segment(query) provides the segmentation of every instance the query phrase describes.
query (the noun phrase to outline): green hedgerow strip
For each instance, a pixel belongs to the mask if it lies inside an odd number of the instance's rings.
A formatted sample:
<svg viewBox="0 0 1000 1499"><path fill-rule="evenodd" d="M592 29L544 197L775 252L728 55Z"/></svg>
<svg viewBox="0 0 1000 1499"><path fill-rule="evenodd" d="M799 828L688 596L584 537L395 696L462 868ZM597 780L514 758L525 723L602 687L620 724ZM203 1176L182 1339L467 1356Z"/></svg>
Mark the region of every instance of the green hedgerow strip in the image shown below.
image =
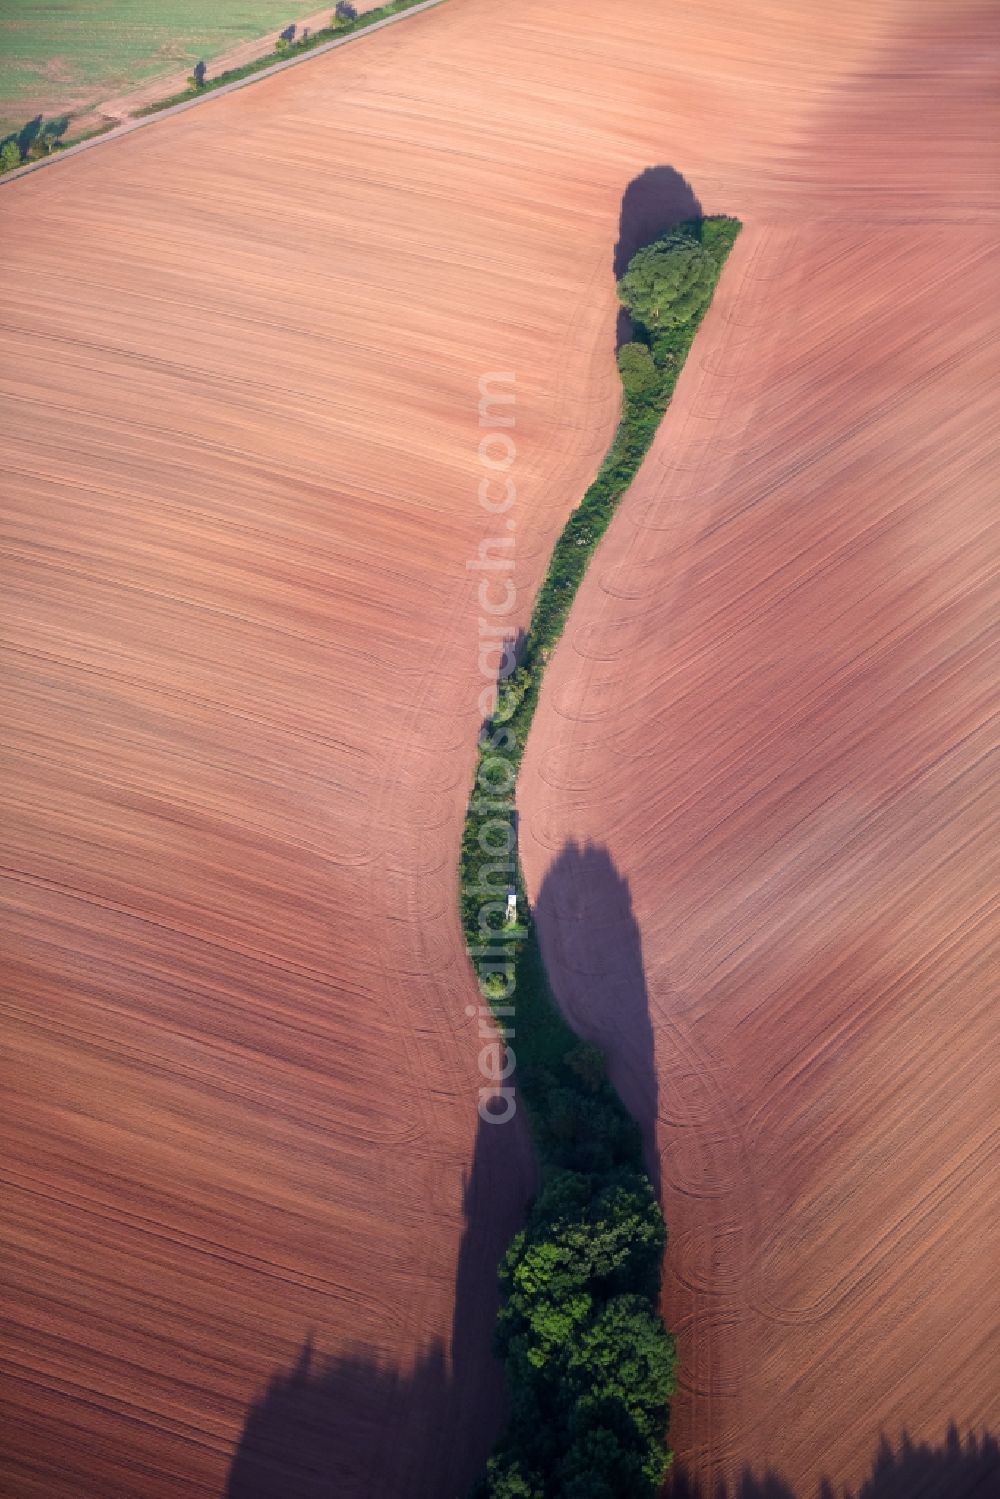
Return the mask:
<svg viewBox="0 0 1000 1499"><path fill-rule="evenodd" d="M675 1343L657 1315L666 1227L644 1164L639 1130L609 1081L599 1049L580 1042L564 1020L549 985L516 854L506 862L490 849L499 819L516 847L515 789L496 794L479 771L500 753L516 775L535 711L545 664L561 634L587 565L652 442L740 226L733 218L692 220L636 254L618 287L637 335L618 355L624 395L620 424L599 473L568 521L555 548L516 662L499 683L496 710L481 732L476 782L465 820L460 863L462 920L470 955L489 947L491 974L480 982L502 1032L516 1032L517 1090L527 1108L542 1167L542 1187L500 1268L503 1304L496 1331L496 1349L506 1367L511 1416L473 1499L653 1499L671 1463L666 1435L675 1377ZM511 883L518 894L518 924L497 921Z"/></svg>

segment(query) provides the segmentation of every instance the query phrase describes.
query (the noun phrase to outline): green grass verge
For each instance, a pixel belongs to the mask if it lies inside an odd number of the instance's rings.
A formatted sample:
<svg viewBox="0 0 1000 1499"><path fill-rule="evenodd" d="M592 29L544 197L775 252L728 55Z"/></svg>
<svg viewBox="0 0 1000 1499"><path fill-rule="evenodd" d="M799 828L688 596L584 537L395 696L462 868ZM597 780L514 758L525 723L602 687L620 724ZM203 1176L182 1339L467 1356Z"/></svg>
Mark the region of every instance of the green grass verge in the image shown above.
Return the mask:
<svg viewBox="0 0 1000 1499"><path fill-rule="evenodd" d="M475 787L466 812L460 862L462 922L471 957L479 962L480 987L517 1059L517 1094L526 1105L542 1168L542 1189L500 1269L503 1303L495 1345L505 1363L512 1415L475 1494L476 1499L653 1499L670 1463L665 1431L675 1379L675 1345L658 1318L660 1270L667 1231L643 1162L640 1132L608 1080L602 1054L576 1037L563 1018L548 981L516 854L515 784L547 661L561 634L588 563L652 442L740 226L733 218L690 221L635 258L619 289L629 303L637 338L619 357L624 393L621 421L600 471L558 539L514 668L499 684L496 710L481 732ZM504 924L507 887L517 891L519 926Z"/></svg>

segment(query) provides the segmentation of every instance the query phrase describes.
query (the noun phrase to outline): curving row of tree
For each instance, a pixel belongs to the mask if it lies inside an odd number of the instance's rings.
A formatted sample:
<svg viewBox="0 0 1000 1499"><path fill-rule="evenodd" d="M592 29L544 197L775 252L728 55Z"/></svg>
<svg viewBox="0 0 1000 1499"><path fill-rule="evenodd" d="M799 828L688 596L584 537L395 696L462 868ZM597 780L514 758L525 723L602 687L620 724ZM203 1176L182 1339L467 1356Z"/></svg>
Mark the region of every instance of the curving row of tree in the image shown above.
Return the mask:
<svg viewBox="0 0 1000 1499"><path fill-rule="evenodd" d="M562 630L587 564L652 441L740 225L731 218L693 220L636 253L618 287L636 335L618 355L624 398L620 424L601 470L559 537L525 638L510 644L493 715L482 729L476 786L467 811L461 858L462 917L470 953L490 952L492 972L480 983L502 1033L516 1044L518 1094L527 1107L542 1166L542 1185L524 1228L507 1250L500 1272L503 1301L496 1332L496 1350L506 1364L510 1419L473 1499L652 1499L671 1462L666 1435L675 1375L675 1347L657 1312L666 1227L643 1161L639 1131L609 1081L600 1051L579 1041L563 1019L548 984L515 853L509 868L497 854L497 826L508 826L510 849L516 849L513 783L498 791L487 764L503 753L516 774L535 710L544 666ZM506 880L518 891L519 924L481 915Z"/></svg>
<svg viewBox="0 0 1000 1499"><path fill-rule="evenodd" d="M285 28L276 41L274 52L280 59L304 54L323 44L341 39L421 4L426 0L389 0L375 9L359 14L352 0L338 0L328 24L315 31L305 28L300 32L294 23ZM69 114L45 122L40 114L15 131L0 139L0 177L27 163L42 159L69 145L76 145L108 133L117 128L117 120L109 120L95 128L75 136L68 142L63 139L71 123ZM275 54L266 54L241 66L210 76L204 59L196 63L184 90L154 102L135 111L136 118L155 114L273 67L276 60Z"/></svg>

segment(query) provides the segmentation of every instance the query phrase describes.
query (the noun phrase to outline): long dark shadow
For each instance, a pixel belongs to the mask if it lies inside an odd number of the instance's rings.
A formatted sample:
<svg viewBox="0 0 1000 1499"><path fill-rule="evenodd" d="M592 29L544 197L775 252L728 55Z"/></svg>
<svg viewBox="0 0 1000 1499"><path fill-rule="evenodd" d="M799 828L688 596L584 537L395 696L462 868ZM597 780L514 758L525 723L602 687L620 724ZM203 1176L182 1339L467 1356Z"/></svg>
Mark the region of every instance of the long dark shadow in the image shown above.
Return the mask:
<svg viewBox="0 0 1000 1499"><path fill-rule="evenodd" d="M468 1492L498 1434L503 1408L502 1370L490 1351L498 1304L497 1265L508 1242L524 1218L524 1190L515 1203L511 1189L512 1124L492 1126L481 1123L464 1196L465 1229L457 1267L451 1347L431 1344L409 1374L373 1360L363 1349L332 1358L318 1355L307 1338L292 1366L275 1372L266 1389L249 1408L228 1478L224 1499L459 1499Z"/></svg>
<svg viewBox="0 0 1000 1499"><path fill-rule="evenodd" d="M658 1100L654 1037L649 1011L640 932L634 916L629 886L603 845L567 843L543 880L534 910L545 967L557 998L572 1026L582 1038L597 1044L607 1060L610 1078L641 1130L647 1171L659 1197L659 1161L654 1139Z"/></svg>
<svg viewBox="0 0 1000 1499"><path fill-rule="evenodd" d="M995 1499L1000 1492L1000 1444L992 1433L971 1430L964 1437L952 1422L939 1446L913 1440L905 1432L895 1445L884 1439L877 1452L870 1473L857 1490L825 1480L810 1494L799 1493L773 1473L758 1475L747 1469L733 1485L722 1483L706 1488L678 1472L669 1488L670 1499Z"/></svg>

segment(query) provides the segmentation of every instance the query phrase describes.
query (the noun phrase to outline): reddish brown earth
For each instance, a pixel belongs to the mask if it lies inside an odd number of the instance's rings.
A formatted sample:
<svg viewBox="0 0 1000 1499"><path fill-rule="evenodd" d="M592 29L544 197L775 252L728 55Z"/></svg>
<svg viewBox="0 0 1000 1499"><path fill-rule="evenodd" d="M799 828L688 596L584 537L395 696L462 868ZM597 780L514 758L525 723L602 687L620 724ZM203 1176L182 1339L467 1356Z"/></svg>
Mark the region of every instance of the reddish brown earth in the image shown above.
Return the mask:
<svg viewBox="0 0 1000 1499"><path fill-rule="evenodd" d="M700 1474L768 1450L797 1476L817 1460L847 1477L869 1453L878 1411L916 1426L990 1416L981 1343L991 1309L976 1215L991 1212L982 992L971 915L984 896L985 816L958 813L981 783L972 758L987 667L973 659L982 541L992 199L980 90L996 43L975 20L906 46L906 13L893 6L634 2L614 14L592 0L501 9L485 0L459 0L362 42L3 186L7 640L3 670L6 988L4 1490L19 1499L326 1494L380 1498L459 1494L496 1428L499 1393L487 1353L493 1264L521 1211L532 1168L517 1128L476 1143L477 1037L463 1010L475 997L456 922L456 857L477 725L477 602L466 562L496 526L477 505L479 375L517 372L517 618L524 619L557 529L595 470L617 418L611 253L626 184L653 163L678 167L709 210L738 212L749 225L657 456L589 584L546 695L526 790L532 880L564 837L587 834L610 845L634 892L650 979L665 1116L678 1121L664 1171L676 1231L669 1299L686 1360L678 1446ZM593 614L609 570L622 580L615 618ZM830 565L808 608L793 569ZM591 981L570 1003L585 1025L601 1018ZM615 552L651 505L638 558ZM955 1246L942 1205L961 1203L968 1231ZM830 1088L788 1081L816 1056ZM914 1355L920 1334L945 1329L935 1361ZM689 506L672 478L704 464ZM249 1407L252 1442L227 1480ZM786 566L789 617L769 569ZM891 1079L876 1108L862 1083Z"/></svg>
<svg viewBox="0 0 1000 1499"><path fill-rule="evenodd" d="M855 1487L868 1476L879 1440L940 1443L946 1427L998 1427L998 1216L997 818L997 389L1000 382L997 103L991 81L1000 29L983 15L920 28L879 54L775 165L797 214L751 213L652 453L592 565L547 678L521 782L523 854L556 987L575 1024L610 1050L621 1089L654 1138L671 1232L664 1305L682 1354L673 1437L690 1486L705 1496L737 1493L744 1470L775 1473L795 1495L813 1496L822 1477ZM921 1466L876 1493L951 1499L996 1492L1000 1468L993 1464Z"/></svg>

